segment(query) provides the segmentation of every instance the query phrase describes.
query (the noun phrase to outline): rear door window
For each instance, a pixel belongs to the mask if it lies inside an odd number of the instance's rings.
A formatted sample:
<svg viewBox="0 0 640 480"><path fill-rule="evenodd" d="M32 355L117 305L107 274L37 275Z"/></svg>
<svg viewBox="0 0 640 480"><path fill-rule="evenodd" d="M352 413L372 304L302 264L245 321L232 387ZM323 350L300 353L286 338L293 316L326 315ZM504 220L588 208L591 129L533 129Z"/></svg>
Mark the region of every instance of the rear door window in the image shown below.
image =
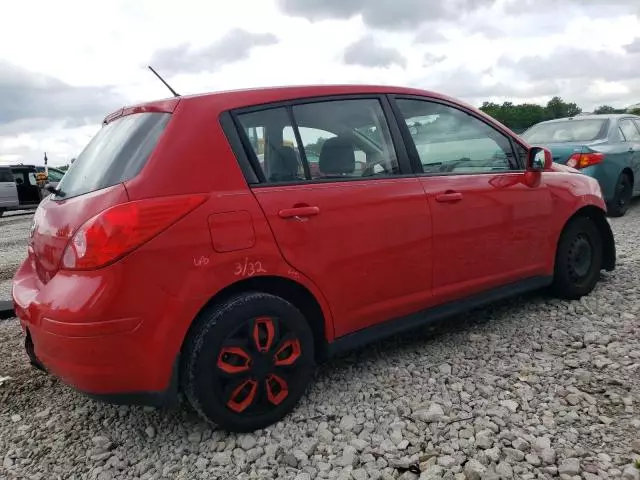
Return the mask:
<svg viewBox="0 0 640 480"><path fill-rule="evenodd" d="M10 169L8 168L0 168L0 183L14 183L14 178L12 173Z"/></svg>
<svg viewBox="0 0 640 480"><path fill-rule="evenodd" d="M640 132L633 121L630 119L624 119L620 121L620 127L627 141L634 141L632 142L640 141Z"/></svg>
<svg viewBox="0 0 640 480"><path fill-rule="evenodd" d="M155 113L147 112L129 115L116 120L102 127L69 168L58 186L62 197L66 198L81 195L129 180L136 176L144 166L154 149L171 116L167 113Z"/></svg>
<svg viewBox="0 0 640 480"><path fill-rule="evenodd" d="M267 183L290 182L299 182L312 180L357 179L365 177L397 175L401 173L398 160L383 110L379 99L346 99L321 101L292 105L289 112L285 106L238 114L237 117Z"/></svg>

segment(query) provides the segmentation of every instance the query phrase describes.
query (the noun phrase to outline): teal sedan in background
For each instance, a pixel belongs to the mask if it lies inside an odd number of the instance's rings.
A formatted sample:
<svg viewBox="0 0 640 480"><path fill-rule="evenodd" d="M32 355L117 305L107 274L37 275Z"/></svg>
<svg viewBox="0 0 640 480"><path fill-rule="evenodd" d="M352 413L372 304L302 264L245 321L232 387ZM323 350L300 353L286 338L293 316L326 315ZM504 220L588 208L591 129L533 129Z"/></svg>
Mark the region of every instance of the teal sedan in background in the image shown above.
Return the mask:
<svg viewBox="0 0 640 480"><path fill-rule="evenodd" d="M558 119L537 123L520 136L532 146L544 146L551 150L554 162L570 166L598 180L604 196L610 216L621 216L625 214L633 197L640 194L640 116L626 114L613 114L609 115L588 115Z"/></svg>

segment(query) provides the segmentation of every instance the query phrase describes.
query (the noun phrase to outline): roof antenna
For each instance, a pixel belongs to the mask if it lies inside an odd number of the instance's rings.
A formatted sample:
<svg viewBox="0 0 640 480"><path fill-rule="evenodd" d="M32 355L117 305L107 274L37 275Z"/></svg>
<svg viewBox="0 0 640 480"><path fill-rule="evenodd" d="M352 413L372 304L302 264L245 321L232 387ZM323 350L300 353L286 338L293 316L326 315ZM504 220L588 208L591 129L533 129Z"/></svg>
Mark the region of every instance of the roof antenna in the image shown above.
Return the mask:
<svg viewBox="0 0 640 480"><path fill-rule="evenodd" d="M180 96L164 79L154 70L152 66L149 65L148 67L158 78L171 92L175 97L179 97Z"/></svg>

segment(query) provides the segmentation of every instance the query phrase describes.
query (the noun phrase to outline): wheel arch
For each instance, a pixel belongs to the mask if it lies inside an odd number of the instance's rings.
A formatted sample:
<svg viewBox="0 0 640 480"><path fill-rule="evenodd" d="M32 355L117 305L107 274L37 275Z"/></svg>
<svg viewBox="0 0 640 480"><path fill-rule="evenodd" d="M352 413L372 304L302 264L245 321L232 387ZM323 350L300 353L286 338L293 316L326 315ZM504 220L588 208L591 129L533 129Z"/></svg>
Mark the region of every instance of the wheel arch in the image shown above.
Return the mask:
<svg viewBox="0 0 640 480"><path fill-rule="evenodd" d="M564 224L561 234L558 238L558 244L564 231L573 219L580 218L588 218L593 221L601 235L603 247L603 268L608 271L614 270L616 262L616 251L615 242L612 230L606 216L606 212L599 207L592 205L585 205L576 211Z"/></svg>
<svg viewBox="0 0 640 480"><path fill-rule="evenodd" d="M634 175L632 170L629 166L625 166L621 171L622 174L627 174L630 178L632 183L632 187L635 184L635 180Z"/></svg>
<svg viewBox="0 0 640 480"><path fill-rule="evenodd" d="M300 283L289 278L278 276L258 276L240 280L224 288L211 297L194 317L184 337L180 351L181 357L184 352L184 348L197 324L202 313L213 306L218 305L235 296L243 293L256 292L266 293L280 297L288 301L300 310L309 323L314 339L314 349L316 360L322 360L326 357L328 341L327 334L328 326L320 303L309 289Z"/></svg>

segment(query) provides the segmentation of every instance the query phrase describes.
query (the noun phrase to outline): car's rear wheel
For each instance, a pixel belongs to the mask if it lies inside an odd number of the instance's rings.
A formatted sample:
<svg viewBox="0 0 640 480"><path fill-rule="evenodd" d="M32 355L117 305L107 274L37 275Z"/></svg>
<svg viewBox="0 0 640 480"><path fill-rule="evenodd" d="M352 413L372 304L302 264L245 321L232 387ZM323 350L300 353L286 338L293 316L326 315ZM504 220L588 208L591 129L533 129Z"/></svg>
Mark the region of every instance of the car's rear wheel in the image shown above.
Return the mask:
<svg viewBox="0 0 640 480"><path fill-rule="evenodd" d="M602 237L595 223L587 217L577 217L567 224L561 235L556 253L553 291L559 297L569 299L577 299L590 293L594 288L599 278L603 260Z"/></svg>
<svg viewBox="0 0 640 480"><path fill-rule="evenodd" d="M314 343L312 333L302 313L284 298L257 292L242 294L204 312L198 320L185 345L182 378L183 389L193 408L204 418L229 431L245 432L263 428L280 420L294 408L304 393L311 378L314 364Z"/></svg>
<svg viewBox="0 0 640 480"><path fill-rule="evenodd" d="M627 211L632 198L633 188L633 181L631 177L628 173L624 172L619 175L613 200L610 203L608 207L608 215L614 217L622 217Z"/></svg>

